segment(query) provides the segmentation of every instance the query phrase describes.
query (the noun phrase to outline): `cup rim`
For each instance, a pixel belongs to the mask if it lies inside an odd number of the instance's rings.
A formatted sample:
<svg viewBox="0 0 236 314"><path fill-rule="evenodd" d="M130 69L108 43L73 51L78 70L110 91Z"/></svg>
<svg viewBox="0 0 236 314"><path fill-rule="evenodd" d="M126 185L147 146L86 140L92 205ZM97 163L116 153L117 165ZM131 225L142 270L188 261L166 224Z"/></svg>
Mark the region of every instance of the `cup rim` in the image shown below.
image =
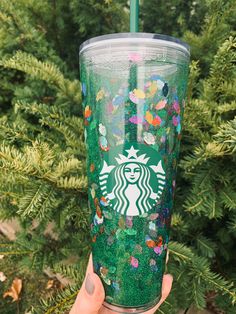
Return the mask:
<svg viewBox="0 0 236 314"><path fill-rule="evenodd" d="M98 47L104 45L105 41L112 43L126 42L141 43L150 43L155 42L164 45L168 48L175 48L181 51L190 55L190 46L186 43L178 38L167 35L162 34L148 33L144 33L140 32L138 33L116 33L98 36L89 39L85 41L80 45L79 50L79 54L80 54L89 48L93 48Z"/></svg>

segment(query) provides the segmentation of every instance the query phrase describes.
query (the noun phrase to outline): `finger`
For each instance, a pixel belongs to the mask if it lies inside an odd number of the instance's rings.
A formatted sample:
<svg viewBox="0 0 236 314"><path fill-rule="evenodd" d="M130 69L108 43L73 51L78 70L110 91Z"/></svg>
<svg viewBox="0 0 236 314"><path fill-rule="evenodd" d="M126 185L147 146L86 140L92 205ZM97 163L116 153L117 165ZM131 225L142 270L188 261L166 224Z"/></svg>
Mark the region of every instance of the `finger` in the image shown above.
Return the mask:
<svg viewBox="0 0 236 314"><path fill-rule="evenodd" d="M90 255L89 263L88 264L86 273L86 277L78 294L75 302L70 312L70 314L97 314L99 309L100 309L104 300L105 296L105 294L103 286L101 281L97 274L93 273L93 270L91 273L92 265L92 256Z"/></svg>
<svg viewBox="0 0 236 314"><path fill-rule="evenodd" d="M171 290L172 286L173 279L172 275L168 274L167 274L163 276L162 288L161 297L161 298L157 305L155 306L151 309L143 313L146 314L151 314L155 313L155 312L161 305L166 299L168 296Z"/></svg>

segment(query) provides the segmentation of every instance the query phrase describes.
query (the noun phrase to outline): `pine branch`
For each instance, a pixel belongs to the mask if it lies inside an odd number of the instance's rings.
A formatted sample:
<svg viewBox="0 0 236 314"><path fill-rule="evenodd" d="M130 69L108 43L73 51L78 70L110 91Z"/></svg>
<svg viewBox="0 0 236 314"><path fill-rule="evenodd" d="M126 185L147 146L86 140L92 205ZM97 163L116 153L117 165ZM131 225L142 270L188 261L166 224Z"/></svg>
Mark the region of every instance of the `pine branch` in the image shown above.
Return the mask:
<svg viewBox="0 0 236 314"><path fill-rule="evenodd" d="M219 49L217 53L214 58L214 60L211 66L210 75L209 79L205 82L204 91L205 99L210 99L219 102L228 98L232 95L227 93L226 85L225 84L234 80L235 84L235 72L236 50L236 38L230 36L222 45ZM235 93L235 89L233 89L233 93Z"/></svg>
<svg viewBox="0 0 236 314"><path fill-rule="evenodd" d="M33 165L29 163L28 156L26 156L18 150L13 147L12 147L2 144L0 147L0 168L3 169L12 170L20 174L25 175L35 175L37 172Z"/></svg>
<svg viewBox="0 0 236 314"><path fill-rule="evenodd" d="M205 257L208 258L214 258L216 254L215 253L215 252L217 248L216 244L214 242L202 235L198 235L198 236L196 239L196 244L199 251L200 255Z"/></svg>
<svg viewBox="0 0 236 314"><path fill-rule="evenodd" d="M192 298L197 308L202 309L204 309L206 306L206 304L205 289L199 284L199 280L198 283L195 277L192 283Z"/></svg>
<svg viewBox="0 0 236 314"><path fill-rule="evenodd" d="M229 219L227 226L228 225L229 232L232 232L230 233L235 234L236 230L236 212L234 212Z"/></svg>
<svg viewBox="0 0 236 314"><path fill-rule="evenodd" d="M25 72L26 73L38 79L43 80L59 88L64 85L64 77L57 66L53 64L48 62L44 62L40 61L32 55L29 54L21 51L17 51L15 55L11 58L10 59L1 61L0 65L1 65L7 68L10 68Z"/></svg>
<svg viewBox="0 0 236 314"><path fill-rule="evenodd" d="M13 242L2 242L2 238L1 240L0 245L0 255L8 256L19 255L31 255L35 253L35 251L28 248L23 247L19 247Z"/></svg>
<svg viewBox="0 0 236 314"><path fill-rule="evenodd" d="M183 244L179 244L181 243L171 241L168 245L168 249L170 253L171 254L172 254L174 259L177 261L189 262L191 261L193 257L193 253L192 253L191 249L190 249Z"/></svg>
<svg viewBox="0 0 236 314"><path fill-rule="evenodd" d="M236 290L233 286L233 283L225 280L221 276L210 271L209 262L204 258L196 255L187 247L183 245L176 242L169 242L169 250L175 261L187 263L190 268L193 272L194 276L194 281L193 283L194 287L193 291L196 304L201 307L204 306L203 298L203 294L205 290L201 290L202 285L198 279L204 282L206 286L205 286L208 290L213 289L217 290L224 294L227 294L231 298L233 305L236 301Z"/></svg>
<svg viewBox="0 0 236 314"><path fill-rule="evenodd" d="M45 219L49 220L52 213L53 209L57 207L60 201L57 197L57 193L52 186L48 185L43 182L35 183L31 182L26 189L23 197L20 198L18 206L19 208L17 212L19 216L22 216L22 218L30 217L31 218L39 218L40 220Z"/></svg>
<svg viewBox="0 0 236 314"><path fill-rule="evenodd" d="M72 306L74 302L75 298L79 291L78 286L70 286L62 290L57 292L56 296L52 296L48 299L47 300L43 299L40 300L41 306L39 306L40 313L49 314L58 314L62 313L66 310L69 310Z"/></svg>
<svg viewBox="0 0 236 314"><path fill-rule="evenodd" d="M234 154L236 151L236 118L233 120L229 121L221 126L218 131L216 135L214 137L216 141L220 144L224 145L227 147L231 154Z"/></svg>
<svg viewBox="0 0 236 314"><path fill-rule="evenodd" d="M231 210L236 210L236 191L234 190L229 186L226 187L228 188L224 188L220 190L220 198L223 205L227 208Z"/></svg>
<svg viewBox="0 0 236 314"><path fill-rule="evenodd" d="M32 143L33 139L29 137L28 133L29 127L26 123L19 119L17 122L13 122L13 123L9 121L8 120L6 116L3 116L0 120L0 137L4 140L9 143L13 143L13 144L17 141L25 142L29 142Z"/></svg>
<svg viewBox="0 0 236 314"><path fill-rule="evenodd" d="M218 107L216 109L217 112L221 114L224 113L232 111L236 111L236 101L233 101L229 103L223 103ZM235 85L234 88L235 90Z"/></svg>
<svg viewBox="0 0 236 314"><path fill-rule="evenodd" d="M9 25L12 20L11 19L8 15L0 11L0 19L1 23L3 23L4 25L4 23Z"/></svg>
<svg viewBox="0 0 236 314"><path fill-rule="evenodd" d="M59 178L55 183L56 183L58 187L65 189L74 189L78 190L82 192L84 192L87 187L87 176L82 176L79 178L78 178L72 176L70 177Z"/></svg>
<svg viewBox="0 0 236 314"><path fill-rule="evenodd" d="M59 162L57 166L55 168L55 174L57 177L61 177L67 174L79 171L81 172L83 168L83 163L79 160L75 158L71 158L69 159L63 160Z"/></svg>
<svg viewBox="0 0 236 314"><path fill-rule="evenodd" d="M4 169L8 171L17 173L27 178L27 176L32 176L36 178L48 181L54 184L59 188L81 190L79 191L84 192L87 187L87 177L78 173L78 176L63 177L59 177L60 173L64 171L62 168L63 164L61 162L58 170L56 167L56 172L54 172L54 168L52 166L58 158L55 151L52 150L47 143L42 143L38 141L34 141L32 147L26 146L24 154L15 148L4 145L0 146L0 168ZM80 162L75 163L78 165ZM65 174L67 171L65 169Z"/></svg>
<svg viewBox="0 0 236 314"><path fill-rule="evenodd" d="M0 61L0 65L4 66L6 68L16 69L17 70L22 71L35 78L41 80L45 81L58 90L59 93L58 96L61 100L68 100L66 101L72 102L79 105L81 104L81 88L78 80L72 81L65 79L63 75L59 69L55 64L48 62L42 62L32 55L21 51L17 51L14 56L9 59L4 60ZM66 102L64 101L64 106Z"/></svg>
<svg viewBox="0 0 236 314"><path fill-rule="evenodd" d="M46 125L63 135L66 141L67 145L74 148L75 147L79 155L85 158L86 152L85 146L83 138L83 122L82 118L68 115L64 110L62 110L55 106L48 106L44 104L30 104L23 102L17 102L15 105L15 112L23 111L28 113L33 114L38 117L40 122L42 126Z"/></svg>

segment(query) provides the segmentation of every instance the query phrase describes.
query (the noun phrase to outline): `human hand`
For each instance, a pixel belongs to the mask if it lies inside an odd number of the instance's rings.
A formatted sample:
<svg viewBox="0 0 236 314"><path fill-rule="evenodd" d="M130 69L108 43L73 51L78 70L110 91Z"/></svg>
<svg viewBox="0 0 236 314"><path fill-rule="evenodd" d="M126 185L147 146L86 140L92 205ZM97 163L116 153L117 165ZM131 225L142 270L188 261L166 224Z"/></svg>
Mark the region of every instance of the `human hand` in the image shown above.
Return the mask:
<svg viewBox="0 0 236 314"><path fill-rule="evenodd" d="M101 281L98 275L93 272L92 255L90 255L89 262L87 267L85 279L80 290L78 294L75 302L69 314L117 314L117 312L114 312L106 308L102 305L105 298L105 292ZM155 312L165 300L168 296L171 290L173 277L169 274L163 276L162 291L162 295L160 300L157 305L156 305L151 309L147 311L143 312L143 314L154 314Z"/></svg>

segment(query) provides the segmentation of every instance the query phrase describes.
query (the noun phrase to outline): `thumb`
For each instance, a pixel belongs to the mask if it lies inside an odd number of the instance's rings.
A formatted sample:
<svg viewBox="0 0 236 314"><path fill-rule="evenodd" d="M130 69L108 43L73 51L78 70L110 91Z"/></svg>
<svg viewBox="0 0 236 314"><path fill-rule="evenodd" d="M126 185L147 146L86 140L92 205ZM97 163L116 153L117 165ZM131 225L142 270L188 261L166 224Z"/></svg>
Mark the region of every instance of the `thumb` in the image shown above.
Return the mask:
<svg viewBox="0 0 236 314"><path fill-rule="evenodd" d="M70 314L97 314L103 303L105 296L104 288L100 279L95 273L91 272L87 272L87 274L80 291L77 296L76 300L70 312ZM91 270L91 265L88 265L88 270ZM91 257L89 263L91 263Z"/></svg>

